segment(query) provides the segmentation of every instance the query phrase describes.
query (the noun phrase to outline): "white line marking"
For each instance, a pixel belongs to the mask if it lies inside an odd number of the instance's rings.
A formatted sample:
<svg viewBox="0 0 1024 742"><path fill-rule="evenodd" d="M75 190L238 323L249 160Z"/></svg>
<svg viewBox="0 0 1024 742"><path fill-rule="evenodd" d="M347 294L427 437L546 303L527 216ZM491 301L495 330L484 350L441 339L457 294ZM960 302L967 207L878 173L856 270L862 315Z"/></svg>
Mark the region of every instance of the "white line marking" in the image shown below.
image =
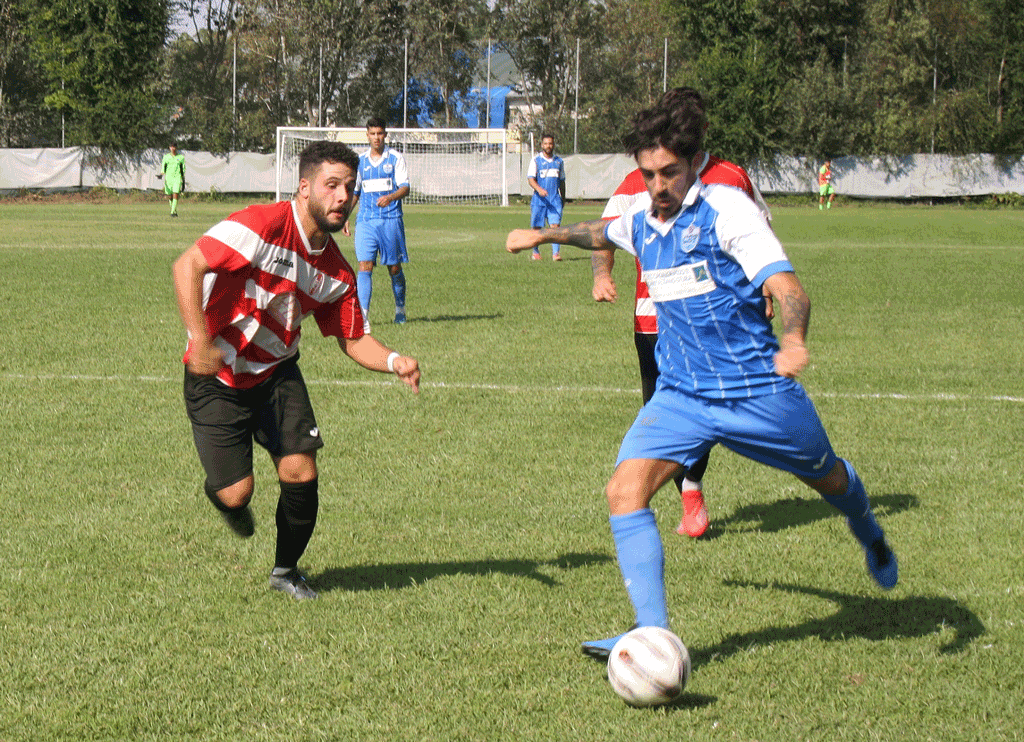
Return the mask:
<svg viewBox="0 0 1024 742"><path fill-rule="evenodd" d="M868 400L886 400L962 402L995 402L1024 403L1024 397L1005 395L973 395L942 393L920 393L916 394L894 393L850 393L807 390L812 398ZM550 393L623 394L640 395L640 388L563 386L530 386L441 381L437 382L422 382L420 387L441 389L498 391L512 393ZM129 382L180 383L180 377L67 374L24 374L9 373L0 375L0 380L13 381L51 381L124 383ZM403 386L402 382L393 379L375 380L341 380L307 379L307 384L346 387Z"/></svg>

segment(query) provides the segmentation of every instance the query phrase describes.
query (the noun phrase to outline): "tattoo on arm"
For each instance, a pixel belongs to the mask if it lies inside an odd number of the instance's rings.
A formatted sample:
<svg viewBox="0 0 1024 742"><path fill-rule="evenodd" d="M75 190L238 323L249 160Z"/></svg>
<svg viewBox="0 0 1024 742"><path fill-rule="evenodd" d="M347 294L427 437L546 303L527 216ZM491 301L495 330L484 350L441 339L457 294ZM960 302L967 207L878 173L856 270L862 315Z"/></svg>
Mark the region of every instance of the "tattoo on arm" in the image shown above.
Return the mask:
<svg viewBox="0 0 1024 742"><path fill-rule="evenodd" d="M594 277L601 275L610 275L612 270L614 258L614 253L603 250L599 250L591 253L592 272Z"/></svg>
<svg viewBox="0 0 1024 742"><path fill-rule="evenodd" d="M607 240L604 234L604 230L607 223L603 220L599 219L570 225L546 228L539 230L542 238L547 241L571 245L589 250L614 248L615 244Z"/></svg>
<svg viewBox="0 0 1024 742"><path fill-rule="evenodd" d="M795 333L802 339L806 337L806 333L809 325L810 309L810 301L803 291L787 293L779 298L783 335Z"/></svg>

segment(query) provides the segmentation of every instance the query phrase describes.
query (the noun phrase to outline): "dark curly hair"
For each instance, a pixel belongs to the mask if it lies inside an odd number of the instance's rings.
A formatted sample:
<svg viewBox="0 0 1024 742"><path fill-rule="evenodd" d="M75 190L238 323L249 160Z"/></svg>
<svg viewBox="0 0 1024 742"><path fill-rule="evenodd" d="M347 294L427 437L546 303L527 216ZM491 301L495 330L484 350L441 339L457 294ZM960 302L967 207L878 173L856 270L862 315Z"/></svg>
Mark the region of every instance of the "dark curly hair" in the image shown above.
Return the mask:
<svg viewBox="0 0 1024 742"><path fill-rule="evenodd" d="M624 141L626 153L635 158L639 152L662 146L681 158L691 158L703 149L707 120L704 109L704 101L699 92L692 88L681 87L667 91L653 107L643 110L635 117L632 129L626 136Z"/></svg>

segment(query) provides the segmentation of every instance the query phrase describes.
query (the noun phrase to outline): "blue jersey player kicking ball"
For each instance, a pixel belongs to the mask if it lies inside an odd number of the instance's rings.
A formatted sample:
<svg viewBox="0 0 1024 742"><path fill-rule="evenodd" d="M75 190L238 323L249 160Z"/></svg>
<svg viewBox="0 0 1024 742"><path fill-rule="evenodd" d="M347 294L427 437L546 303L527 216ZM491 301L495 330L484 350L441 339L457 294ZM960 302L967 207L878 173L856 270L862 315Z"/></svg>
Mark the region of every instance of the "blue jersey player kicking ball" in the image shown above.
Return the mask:
<svg viewBox="0 0 1024 742"><path fill-rule="evenodd" d="M597 220L559 228L514 231L508 235L506 250L516 253L548 240L590 249L620 248L638 257L656 309L658 323L657 362L660 374L655 392L624 437L606 492L618 562L639 625L669 626L664 579L664 556L659 531L649 504L654 493L681 469L693 465L717 442L755 461L793 473L846 516L848 525L864 551L869 574L882 589L894 588L898 580L897 561L873 515L864 487L853 466L835 454L813 404L796 378L810 360L805 341L811 305L782 247L752 201L736 188L699 181L705 114L687 98L640 112L627 139L627 150L636 160L648 190L626 214L611 222ZM584 654L605 660L617 637L583 642ZM777 338L765 316L762 289L774 300L782 330Z"/></svg>
<svg viewBox="0 0 1024 742"><path fill-rule="evenodd" d="M401 324L406 322L406 280L402 264L408 262L402 205L402 201L410 192L408 173L403 155L385 145L386 129L383 119L372 118L367 121L367 137L370 149L360 156L355 194L359 201L355 240L355 252L358 263L357 292L363 313L368 319L372 293L372 271L378 260L387 268L390 275L395 304L394 323Z"/></svg>
<svg viewBox="0 0 1024 742"><path fill-rule="evenodd" d="M528 167L528 182L533 192L531 200L531 228L538 229L548 226L556 227L561 224L565 194L565 171L563 159L554 153L554 136L544 133L541 139L541 152L532 159ZM561 261L558 243L553 243L553 261ZM541 260L539 246L533 249L532 260Z"/></svg>

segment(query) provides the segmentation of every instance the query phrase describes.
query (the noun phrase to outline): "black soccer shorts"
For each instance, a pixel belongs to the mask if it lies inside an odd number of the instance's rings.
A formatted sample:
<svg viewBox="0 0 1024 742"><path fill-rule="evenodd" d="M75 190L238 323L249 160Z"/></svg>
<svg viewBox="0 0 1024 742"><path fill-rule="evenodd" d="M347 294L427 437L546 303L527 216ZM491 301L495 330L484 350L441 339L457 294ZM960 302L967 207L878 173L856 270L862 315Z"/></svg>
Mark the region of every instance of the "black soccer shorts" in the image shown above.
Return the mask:
<svg viewBox="0 0 1024 742"><path fill-rule="evenodd" d="M253 439L275 457L314 451L324 446L301 372L294 358L282 363L270 377L251 389L235 389L227 386L215 377L194 375L185 368L184 397L187 414L192 426L194 441L210 487L218 491L248 477L253 471Z"/></svg>

